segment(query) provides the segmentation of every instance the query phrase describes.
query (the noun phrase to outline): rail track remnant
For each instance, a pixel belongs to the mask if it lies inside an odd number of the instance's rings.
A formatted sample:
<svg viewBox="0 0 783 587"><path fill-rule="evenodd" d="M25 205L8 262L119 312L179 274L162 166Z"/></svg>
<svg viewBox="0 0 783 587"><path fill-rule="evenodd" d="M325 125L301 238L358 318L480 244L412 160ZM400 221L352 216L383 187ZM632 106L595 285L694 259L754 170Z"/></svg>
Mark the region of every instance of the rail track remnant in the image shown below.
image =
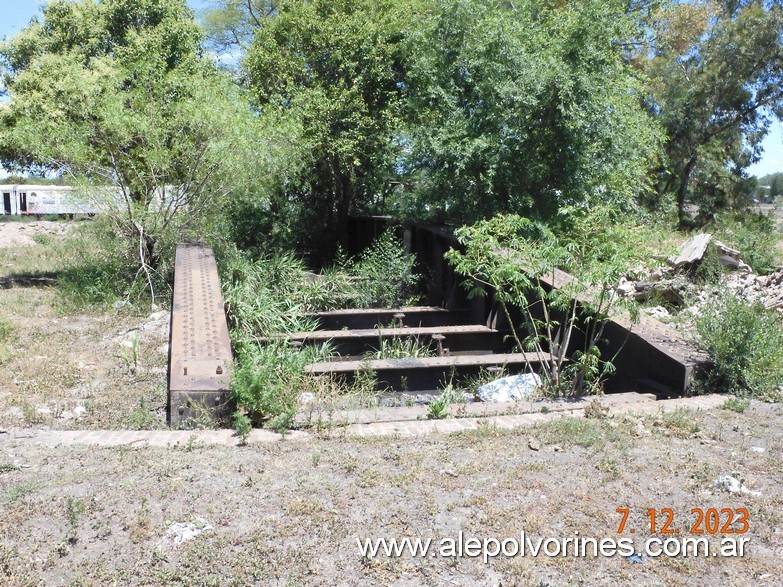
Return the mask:
<svg viewBox="0 0 783 587"><path fill-rule="evenodd" d="M230 400L228 395L232 362L232 354L214 252L208 247L196 244L179 244L176 251L174 288L171 316L169 362L169 421L172 427L186 427L202 420L223 421L231 412Z"/></svg>

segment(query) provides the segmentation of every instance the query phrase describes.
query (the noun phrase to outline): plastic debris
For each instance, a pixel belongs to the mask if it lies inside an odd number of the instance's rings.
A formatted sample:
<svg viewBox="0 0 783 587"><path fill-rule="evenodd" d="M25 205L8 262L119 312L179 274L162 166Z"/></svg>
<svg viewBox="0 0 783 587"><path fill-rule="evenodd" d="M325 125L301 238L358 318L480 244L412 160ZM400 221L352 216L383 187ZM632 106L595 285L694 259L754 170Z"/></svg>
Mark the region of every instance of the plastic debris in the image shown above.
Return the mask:
<svg viewBox="0 0 783 587"><path fill-rule="evenodd" d="M516 401L529 399L537 388L541 385L541 378L536 374L521 374L497 379L478 388L477 392L479 396L483 401L493 403Z"/></svg>
<svg viewBox="0 0 783 587"><path fill-rule="evenodd" d="M644 560L641 554L641 553L636 552L631 555L627 557L627 560L632 563L639 564L643 564Z"/></svg>
<svg viewBox="0 0 783 587"><path fill-rule="evenodd" d="M755 496L760 496L761 492L749 490L740 480L730 475L724 475L717 478L714 484L714 488L719 489L723 489L732 494L738 493L747 494Z"/></svg>
<svg viewBox="0 0 783 587"><path fill-rule="evenodd" d="M166 538L177 545L194 539L202 533L213 529L213 526L201 518L197 518L193 522L187 523L175 523L170 526L166 532Z"/></svg>

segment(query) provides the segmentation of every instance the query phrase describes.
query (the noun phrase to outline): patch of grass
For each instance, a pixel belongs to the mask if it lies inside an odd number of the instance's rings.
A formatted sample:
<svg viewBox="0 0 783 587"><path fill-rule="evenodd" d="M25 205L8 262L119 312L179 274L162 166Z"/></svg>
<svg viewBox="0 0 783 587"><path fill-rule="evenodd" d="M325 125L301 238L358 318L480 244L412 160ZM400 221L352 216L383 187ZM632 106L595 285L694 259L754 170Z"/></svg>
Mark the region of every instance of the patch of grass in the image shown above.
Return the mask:
<svg viewBox="0 0 783 587"><path fill-rule="evenodd" d="M726 400L721 406L721 408L727 410L732 411L738 413L742 413L746 410L749 405L749 400L734 396L726 399Z"/></svg>
<svg viewBox="0 0 783 587"><path fill-rule="evenodd" d="M34 405L25 400L24 400L21 406L22 411L25 421L29 424L39 424L45 421L45 417L44 414L40 413Z"/></svg>
<svg viewBox="0 0 783 587"><path fill-rule="evenodd" d="M678 408L678 409L665 413L661 420L661 426L666 429L674 436L681 438L687 438L699 431L700 427L693 411L686 408Z"/></svg>
<svg viewBox="0 0 783 587"><path fill-rule="evenodd" d="M53 240L51 235L45 234L32 234L32 239L37 245L47 246L51 244Z"/></svg>
<svg viewBox="0 0 783 587"><path fill-rule="evenodd" d="M7 319L0 317L0 343L6 341L11 335L15 331L12 325Z"/></svg>
<svg viewBox="0 0 783 587"><path fill-rule="evenodd" d="M541 442L548 443L555 443L567 446L575 445L587 448L598 448L604 445L604 437L600 424L586 418L562 417L536 425Z"/></svg>
<svg viewBox="0 0 783 587"><path fill-rule="evenodd" d="M6 502L10 504L34 492L39 488L39 484L31 482L23 482L9 487L5 495Z"/></svg>
<svg viewBox="0 0 783 587"><path fill-rule="evenodd" d="M619 454L613 451L611 451L603 455L597 465L598 470L606 474L609 479L614 479L618 478L623 467L622 463L623 457Z"/></svg>
<svg viewBox="0 0 783 587"><path fill-rule="evenodd" d="M59 273L57 288L61 296L65 311L103 310L111 307L117 302L123 300L134 275L134 271L130 263L124 262L108 244L104 242L105 236L94 229L84 229L64 242L60 249L64 266Z"/></svg>
<svg viewBox="0 0 783 587"><path fill-rule="evenodd" d="M154 413L147 407L143 398L140 398L138 407L131 412L124 420L124 424L129 428L133 430L150 430L155 429L158 425L158 419Z"/></svg>

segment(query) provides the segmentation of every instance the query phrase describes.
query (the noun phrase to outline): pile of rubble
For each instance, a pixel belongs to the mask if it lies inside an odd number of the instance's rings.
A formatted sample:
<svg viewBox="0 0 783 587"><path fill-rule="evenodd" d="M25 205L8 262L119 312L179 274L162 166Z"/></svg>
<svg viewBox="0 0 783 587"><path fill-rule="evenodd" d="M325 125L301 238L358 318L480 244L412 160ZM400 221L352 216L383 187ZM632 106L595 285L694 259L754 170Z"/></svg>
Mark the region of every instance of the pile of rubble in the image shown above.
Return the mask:
<svg viewBox="0 0 783 587"><path fill-rule="evenodd" d="M712 238L709 233L701 233L685 241L678 254L667 259L667 265L653 270L638 268L630 272L628 276L622 278L616 288L618 295L640 301L658 299L676 308L684 308L689 300L695 300L696 309L708 301L710 293L702 290L689 278L705 257L710 243L715 247L721 264L729 271L722 277L722 283L736 296L749 302L761 302L768 308L776 308L783 313L783 269L779 269L767 275L757 275L753 273L751 267L741 260L741 253ZM670 315L664 305L646 309L646 313L656 318L663 318Z"/></svg>

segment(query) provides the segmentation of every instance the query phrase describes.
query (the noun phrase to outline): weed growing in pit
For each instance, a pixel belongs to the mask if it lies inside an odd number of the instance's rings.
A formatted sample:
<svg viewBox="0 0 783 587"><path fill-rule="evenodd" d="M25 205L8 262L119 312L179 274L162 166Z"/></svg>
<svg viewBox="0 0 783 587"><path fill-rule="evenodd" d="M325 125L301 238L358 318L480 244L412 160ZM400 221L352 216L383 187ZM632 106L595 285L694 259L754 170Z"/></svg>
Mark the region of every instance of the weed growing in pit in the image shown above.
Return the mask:
<svg viewBox="0 0 783 587"><path fill-rule="evenodd" d="M232 394L238 408L246 410L249 418L254 425L265 425L278 432L286 430L290 427L297 410L299 394L306 385L305 365L322 359L324 352L321 347L309 346L299 351L293 351L285 341L270 341L265 344L247 345L242 348L240 355L241 363L234 373Z"/></svg>
<svg viewBox="0 0 783 587"><path fill-rule="evenodd" d="M379 339L378 349L369 352L365 354L365 358L376 359L422 358L434 356L435 352L430 347L427 343L422 342L418 336L406 337L394 337L388 338L382 336L382 329L379 328Z"/></svg>
<svg viewBox="0 0 783 587"><path fill-rule="evenodd" d="M418 287L420 280L414 269L416 260L414 255L406 255L401 243L392 229L388 229L364 252L359 260L348 269L356 281L356 293L355 302L357 307L385 307L390 308L415 304L419 300Z"/></svg>

